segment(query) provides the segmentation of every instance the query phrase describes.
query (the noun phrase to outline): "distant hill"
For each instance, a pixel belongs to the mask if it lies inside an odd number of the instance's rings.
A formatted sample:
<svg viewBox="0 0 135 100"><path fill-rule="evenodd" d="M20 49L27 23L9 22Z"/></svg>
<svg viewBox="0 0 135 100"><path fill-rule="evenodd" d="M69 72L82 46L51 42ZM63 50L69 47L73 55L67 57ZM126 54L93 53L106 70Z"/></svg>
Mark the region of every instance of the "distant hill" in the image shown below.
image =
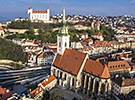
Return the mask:
<svg viewBox="0 0 135 100"><path fill-rule="evenodd" d="M0 16L0 22L3 22L10 21L10 19L6 17L2 16Z"/></svg>
<svg viewBox="0 0 135 100"><path fill-rule="evenodd" d="M18 61L27 62L27 56L25 52L24 54L22 47L14 44L11 42L6 41L5 39L0 38L0 59L7 59L15 61Z"/></svg>

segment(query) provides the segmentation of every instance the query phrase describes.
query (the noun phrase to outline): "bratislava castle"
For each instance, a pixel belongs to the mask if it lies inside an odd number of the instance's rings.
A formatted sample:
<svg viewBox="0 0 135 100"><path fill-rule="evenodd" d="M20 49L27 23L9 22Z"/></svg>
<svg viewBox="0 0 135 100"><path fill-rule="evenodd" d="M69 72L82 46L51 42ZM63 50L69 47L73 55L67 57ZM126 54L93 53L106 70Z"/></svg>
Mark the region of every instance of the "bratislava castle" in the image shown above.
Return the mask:
<svg viewBox="0 0 135 100"><path fill-rule="evenodd" d="M31 6L29 9L28 7L28 19L33 22L44 21L42 22L49 23L50 15L50 9L49 8L46 10L33 10Z"/></svg>

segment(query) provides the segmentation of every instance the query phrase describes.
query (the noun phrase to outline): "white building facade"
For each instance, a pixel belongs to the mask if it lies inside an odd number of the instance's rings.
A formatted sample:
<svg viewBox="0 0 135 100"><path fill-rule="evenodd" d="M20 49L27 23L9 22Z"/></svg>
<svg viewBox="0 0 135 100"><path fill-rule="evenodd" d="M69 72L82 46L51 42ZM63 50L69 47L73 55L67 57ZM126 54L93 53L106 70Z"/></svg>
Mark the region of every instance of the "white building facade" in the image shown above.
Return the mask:
<svg viewBox="0 0 135 100"><path fill-rule="evenodd" d="M49 23L50 15L50 10L48 7L47 10L33 10L31 6L29 9L28 7L28 19L33 22L44 21L42 22Z"/></svg>

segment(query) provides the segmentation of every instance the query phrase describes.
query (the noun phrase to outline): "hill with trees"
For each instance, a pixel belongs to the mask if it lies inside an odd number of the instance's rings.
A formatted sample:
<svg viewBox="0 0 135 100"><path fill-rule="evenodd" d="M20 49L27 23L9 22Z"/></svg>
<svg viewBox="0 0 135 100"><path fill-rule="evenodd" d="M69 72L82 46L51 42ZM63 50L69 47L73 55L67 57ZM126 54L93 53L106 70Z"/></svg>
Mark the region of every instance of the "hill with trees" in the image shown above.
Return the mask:
<svg viewBox="0 0 135 100"><path fill-rule="evenodd" d="M17 62L20 61L24 63L25 62L27 62L27 54L23 52L23 51L22 47L14 44L10 41L6 41L5 39L0 38L0 59L7 59L12 60Z"/></svg>
<svg viewBox="0 0 135 100"><path fill-rule="evenodd" d="M7 28L18 29L29 29L29 31L28 31L23 34L17 34L17 33L6 37L7 39L20 38L24 38L33 39L40 40L45 43L56 43L56 39L58 32L58 30L54 31L53 32L53 28L58 28L62 27L62 23L50 23L36 22L32 22L25 20L23 21L12 21L7 27ZM92 34L93 36L93 34L98 31L92 30L78 30L72 27L75 25L71 23L67 23L68 26L71 26L71 28L69 28L70 40L73 41L77 41L79 40L77 36L76 35L76 34L87 33L88 33L88 34L90 38ZM104 40L109 41L115 40L114 35L116 34L111 28L107 27L106 27L103 25L101 25L99 32L101 32L103 34ZM39 33L38 35L34 35L34 29L38 29L38 33ZM90 27L91 25L89 24L85 24Z"/></svg>

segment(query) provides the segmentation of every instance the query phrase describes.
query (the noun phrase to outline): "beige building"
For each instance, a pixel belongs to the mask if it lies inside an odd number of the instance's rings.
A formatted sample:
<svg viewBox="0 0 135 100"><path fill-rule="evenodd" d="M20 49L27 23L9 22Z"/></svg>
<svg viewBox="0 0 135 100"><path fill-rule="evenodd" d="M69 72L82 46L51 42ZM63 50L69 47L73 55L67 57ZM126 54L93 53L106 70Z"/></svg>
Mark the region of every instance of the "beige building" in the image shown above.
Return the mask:
<svg viewBox="0 0 135 100"><path fill-rule="evenodd" d="M126 72L130 72L131 70L131 66L126 62L128 61L123 60L119 60L117 61L109 61L107 65L109 70L110 74L121 73Z"/></svg>
<svg viewBox="0 0 135 100"><path fill-rule="evenodd" d="M92 22L91 24L91 28L94 30L100 30L100 23L98 22Z"/></svg>
<svg viewBox="0 0 135 100"><path fill-rule="evenodd" d="M42 97L43 96L43 92L46 90L49 90L53 88L53 86L54 88L57 82L57 80L53 75L48 78L44 80L40 83L39 83L37 88L30 92L31 97L34 98L38 96L38 97L41 96Z"/></svg>
<svg viewBox="0 0 135 100"><path fill-rule="evenodd" d="M97 40L103 41L104 39L102 33L98 32L97 32L93 35L91 36L95 39L99 39Z"/></svg>

